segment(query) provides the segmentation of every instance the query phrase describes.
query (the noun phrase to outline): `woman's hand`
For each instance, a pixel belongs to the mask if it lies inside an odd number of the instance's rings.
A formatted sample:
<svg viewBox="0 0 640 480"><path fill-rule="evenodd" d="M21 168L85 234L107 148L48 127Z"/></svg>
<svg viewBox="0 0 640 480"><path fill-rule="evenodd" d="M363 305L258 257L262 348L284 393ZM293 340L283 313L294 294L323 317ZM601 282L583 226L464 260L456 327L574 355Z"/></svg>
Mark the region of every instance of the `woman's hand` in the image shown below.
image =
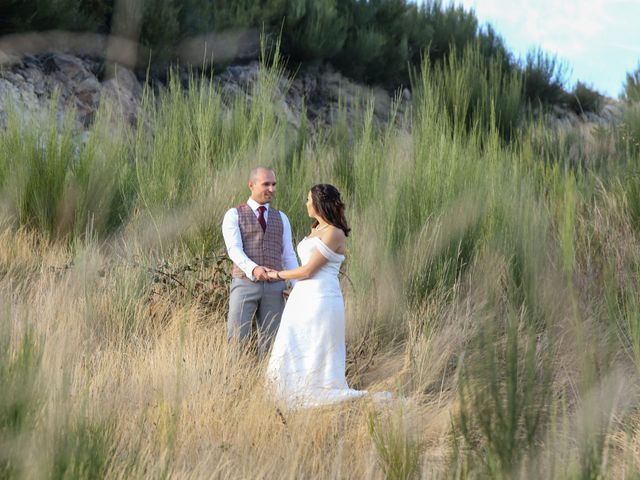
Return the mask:
<svg viewBox="0 0 640 480"><path fill-rule="evenodd" d="M275 270L268 270L267 275L269 279L270 280L274 281L278 281L282 279L279 278L279 272Z"/></svg>

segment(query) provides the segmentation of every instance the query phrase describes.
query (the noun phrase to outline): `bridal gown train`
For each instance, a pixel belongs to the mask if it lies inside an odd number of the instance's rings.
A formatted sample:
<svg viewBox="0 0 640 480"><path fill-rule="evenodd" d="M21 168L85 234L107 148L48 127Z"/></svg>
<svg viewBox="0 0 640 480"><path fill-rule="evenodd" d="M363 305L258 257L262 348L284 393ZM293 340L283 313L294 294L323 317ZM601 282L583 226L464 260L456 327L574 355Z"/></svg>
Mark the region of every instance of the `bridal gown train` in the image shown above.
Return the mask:
<svg viewBox="0 0 640 480"><path fill-rule="evenodd" d="M345 376L346 359L344 305L338 278L339 269L345 257L332 251L317 237L307 237L298 244L298 253L303 265L309 261L314 251L318 250L328 261L311 277L297 282L287 301L273 346L267 369L267 380L277 400L285 402L290 408L306 408L327 405L364 396L367 392L348 388Z"/></svg>

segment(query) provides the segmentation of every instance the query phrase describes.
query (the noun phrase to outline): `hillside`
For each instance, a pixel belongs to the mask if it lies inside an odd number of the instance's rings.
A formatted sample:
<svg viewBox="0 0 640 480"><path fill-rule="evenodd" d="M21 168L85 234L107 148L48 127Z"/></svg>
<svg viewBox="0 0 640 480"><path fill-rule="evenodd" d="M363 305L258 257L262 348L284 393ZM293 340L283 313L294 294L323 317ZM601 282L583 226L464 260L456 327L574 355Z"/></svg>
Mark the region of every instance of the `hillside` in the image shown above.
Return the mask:
<svg viewBox="0 0 640 480"><path fill-rule="evenodd" d="M34 23L50 34L36 33L37 51L2 58L0 90L0 478L336 478L353 479L472 478L563 479L637 478L640 471L640 72L629 76L623 99L616 101L584 92L571 104L552 74L537 82L499 55L486 54L472 17L434 4L421 12L402 0L356 1L270 0L263 5L297 11L281 47L266 48L262 59L196 66L157 61L114 65L110 56L52 48L51 21L73 30L66 13L84 13L83 48L104 47L114 2L58 0L67 10L29 12L30 1L10 3L16 14L10 35L28 35ZM272 167L277 179L272 205L287 214L295 245L311 234L307 195L314 184L330 183L340 191L350 229L338 278L344 305L345 372L349 387L369 392L363 398L327 407L298 410L278 400L265 378L267 359L256 354L256 336L243 346L226 338L231 264L220 225L228 209L247 200L250 171L257 165ZM314 32L314 14L333 11L340 56L349 25L334 6L362 7L361 13L414 12L420 22L468 27L469 44L437 60L423 54L409 85L355 77L322 56L299 64L288 40ZM158 48L157 40L195 29L238 18L195 18L173 13L178 1L156 0L156 11L143 11L136 49ZM380 17L383 27L361 32L383 43L398 26ZM546 102L531 102L535 84L549 94ZM542 57L538 73L555 71ZM184 5L211 6L210 1L185 0ZM379 403L377 392L391 392L391 398ZM353 62L363 73L373 64ZM598 109L580 108L586 98Z"/></svg>

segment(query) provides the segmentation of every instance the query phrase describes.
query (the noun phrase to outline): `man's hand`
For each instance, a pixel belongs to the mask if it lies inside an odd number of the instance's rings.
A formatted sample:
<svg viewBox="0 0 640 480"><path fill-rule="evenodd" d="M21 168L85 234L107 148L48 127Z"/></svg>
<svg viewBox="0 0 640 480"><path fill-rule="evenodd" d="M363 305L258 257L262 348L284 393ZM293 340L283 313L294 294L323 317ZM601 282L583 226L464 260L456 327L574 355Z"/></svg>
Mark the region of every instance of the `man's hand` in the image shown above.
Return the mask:
<svg viewBox="0 0 640 480"><path fill-rule="evenodd" d="M268 270L264 267L260 266L256 266L253 270L252 273L256 281L268 281L269 279L267 271Z"/></svg>
<svg viewBox="0 0 640 480"><path fill-rule="evenodd" d="M285 300L287 300L290 294L291 290L292 289L285 289L282 291L282 295Z"/></svg>

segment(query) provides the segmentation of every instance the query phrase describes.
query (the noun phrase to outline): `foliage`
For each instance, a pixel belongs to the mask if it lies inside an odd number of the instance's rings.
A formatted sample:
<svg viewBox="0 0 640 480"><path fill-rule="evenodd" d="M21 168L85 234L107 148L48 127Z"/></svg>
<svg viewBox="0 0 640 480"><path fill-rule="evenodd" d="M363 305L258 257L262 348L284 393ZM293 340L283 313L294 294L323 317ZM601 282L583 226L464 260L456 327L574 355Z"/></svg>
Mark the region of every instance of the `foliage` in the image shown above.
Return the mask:
<svg viewBox="0 0 640 480"><path fill-rule="evenodd" d="M0 338L0 474L15 477L241 477L339 478L446 476L446 461L458 465L457 477L519 477L574 478L637 471L638 419L634 403L640 348L638 289L640 194L640 156L634 144L637 109L627 104L623 124L589 130L583 137L568 127L556 128L522 114L523 77L502 58L486 59L483 48L500 48L497 43L477 43L433 64L427 56L414 80L414 100L401 128L376 123L371 102L353 117L342 110L330 130L313 137L289 125L275 101L283 73L278 55L261 68L249 94L226 95L205 76L191 78L187 87L174 71L166 89L155 96L146 91L136 127L122 121L104 104L89 132L80 132L53 111L41 122L23 119L9 109L6 130L0 133ZM351 227L344 285L348 351L359 345L376 345L358 380L370 391L396 389L394 399L372 413L368 399L310 412L284 412L264 390L263 365L227 342L225 330L226 261L211 255L224 250L220 221L228 207L247 198L246 177L256 163L274 167L279 180L275 206L287 211L296 241L309 232L304 196L313 183L333 182L343 194Z"/></svg>
<svg viewBox="0 0 640 480"><path fill-rule="evenodd" d="M104 478L112 454L111 433L108 425L93 424L84 420L67 426L58 433L54 443L53 464L51 471L52 478L69 479Z"/></svg>
<svg viewBox="0 0 640 480"><path fill-rule="evenodd" d="M406 0L245 0L237 1L215 0L139 0L118 4L125 14L114 12L115 0L92 0L86 3L75 0L30 0L26 3L12 0L4 28L7 32L49 29L89 30L105 33L114 32L131 36L150 48L153 61L161 64L174 58L174 47L183 40L210 32L230 29L257 28L272 38L281 38L283 54L290 60L289 66L295 70L299 65L312 67L319 63L330 62L354 79L393 88L409 85L411 68L418 68L427 52L432 64L446 60L451 52L463 53L469 45L478 44L480 53L488 64L495 60L501 63L502 71L510 73L523 69L512 60L501 39L490 25L480 29L475 13L450 3L445 5L439 0L416 3ZM562 69L554 58L537 51L529 56L525 68L525 92L531 102L556 103L560 101L564 79Z"/></svg>
<svg viewBox="0 0 640 480"><path fill-rule="evenodd" d="M166 58L170 56L165 50L169 49L174 46L181 35L181 29L183 28L179 23L181 7L181 2L174 0L145 0L144 5L142 27L142 35L143 43L151 47L152 51L157 50L161 58ZM184 16L183 20L188 20Z"/></svg>
<svg viewBox="0 0 640 480"><path fill-rule="evenodd" d="M285 3L282 19L282 35L284 52L289 54L295 60L301 59L312 62L329 58L342 48L345 39L344 32L344 19L339 15L335 0L290 0Z"/></svg>
<svg viewBox="0 0 640 480"><path fill-rule="evenodd" d="M89 234L103 235L119 225L128 215L130 205L125 195L129 189L132 171L126 162L115 172L108 155L123 153L116 132L111 136L100 133L101 127L96 128L96 134L79 146L74 139L73 112L66 116L60 134L56 110L58 100L54 97L47 120L48 127L33 123L25 132L13 119L14 111L9 112L9 126L4 133L0 151L3 159L0 168L0 182L6 186L5 207L20 223L45 232L52 238L68 239ZM107 110L103 110L95 125L104 125L110 115ZM115 147L110 151L108 145Z"/></svg>
<svg viewBox="0 0 640 480"><path fill-rule="evenodd" d="M524 87L525 95L529 102L536 106L541 103L551 105L560 103L564 95L564 86L566 82L567 67L558 60L557 57L547 54L542 50L538 48L528 52L523 66L524 76Z"/></svg>
<svg viewBox="0 0 640 480"><path fill-rule="evenodd" d="M622 121L618 128L619 135L621 144L628 148L633 152L637 152L640 151L640 103L632 103L626 105L623 109Z"/></svg>
<svg viewBox="0 0 640 480"><path fill-rule="evenodd" d="M589 112L598 113L602 107L603 103L603 96L597 91L582 82L577 82L572 92L567 95L567 106L577 114L583 114Z"/></svg>
<svg viewBox="0 0 640 480"><path fill-rule="evenodd" d="M518 126L523 114L522 79L518 72L506 68L503 59L499 56L487 59L481 52L482 45L478 42L468 46L460 55L455 49L443 62L430 69L426 60L423 64L422 81L429 84L414 85L418 97L427 97L434 101L446 112L451 123L456 129L489 128L496 128L503 137L508 139Z"/></svg>
<svg viewBox="0 0 640 480"><path fill-rule="evenodd" d="M20 472L20 466L18 460L20 452L15 440L22 431L32 429L36 421L36 413L42 402L36 376L42 357L42 353L32 331L25 332L15 345L12 345L12 336L16 333L10 322L8 310L4 310L0 315L0 378L3 388L0 397L0 443L3 447L0 456L0 477L5 478L17 477Z"/></svg>
<svg viewBox="0 0 640 480"><path fill-rule="evenodd" d="M475 339L477 344L472 345L462 367L460 378L460 411L456 421L456 427L473 452L482 459L491 477L509 478L517 472L521 461L534 458L544 429L545 417L548 413L550 397L550 376L549 352L537 345L536 335L530 331L522 335L521 328L527 329L513 313L508 316L505 332L496 332L493 319L480 325Z"/></svg>
<svg viewBox="0 0 640 480"><path fill-rule="evenodd" d="M640 102L640 63L635 71L627 73L623 87L623 91L621 97L625 100L629 102Z"/></svg>
<svg viewBox="0 0 640 480"><path fill-rule="evenodd" d="M97 5L92 2L84 2L80 0L8 0L4 2L2 15L0 19L0 35L20 31L38 31L60 29L60 30L81 31L97 29L101 20L94 9Z"/></svg>
<svg viewBox="0 0 640 480"><path fill-rule="evenodd" d="M419 463L422 447L407 429L411 426L405 425L402 416L402 411L393 412L385 418L373 412L368 415L368 430L378 454L378 458L386 479L395 480L416 478L419 473Z"/></svg>

